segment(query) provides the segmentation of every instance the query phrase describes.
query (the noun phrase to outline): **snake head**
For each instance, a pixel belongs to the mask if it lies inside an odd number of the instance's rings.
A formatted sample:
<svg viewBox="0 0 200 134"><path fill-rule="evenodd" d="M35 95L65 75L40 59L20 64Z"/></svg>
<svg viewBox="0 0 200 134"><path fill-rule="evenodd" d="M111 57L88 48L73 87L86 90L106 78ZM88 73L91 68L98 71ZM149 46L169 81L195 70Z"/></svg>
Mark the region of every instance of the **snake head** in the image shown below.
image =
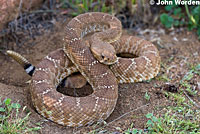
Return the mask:
<svg viewBox="0 0 200 134"><path fill-rule="evenodd" d="M115 63L116 63L117 59L116 52L114 48L111 44L103 42L104 43L98 43L98 46L97 44L95 45L91 45L91 50L94 56L99 62L107 65L111 65Z"/></svg>

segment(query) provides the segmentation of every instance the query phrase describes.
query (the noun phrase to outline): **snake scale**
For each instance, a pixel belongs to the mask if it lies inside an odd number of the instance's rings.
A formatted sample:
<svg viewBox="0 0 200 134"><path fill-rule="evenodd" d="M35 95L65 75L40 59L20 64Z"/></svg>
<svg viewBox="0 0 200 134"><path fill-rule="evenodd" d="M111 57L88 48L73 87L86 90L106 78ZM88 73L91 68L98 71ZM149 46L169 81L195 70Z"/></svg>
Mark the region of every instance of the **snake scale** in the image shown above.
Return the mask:
<svg viewBox="0 0 200 134"><path fill-rule="evenodd" d="M31 86L30 90L32 101L37 111L46 118L61 125L75 127L87 125L90 125L95 122L105 120L111 114L115 107L118 97L118 83L131 83L150 79L154 77L158 74L160 67L160 57L157 48L150 42L134 36L121 36L122 30L121 22L115 17L106 13L94 12L79 15L71 20L67 25L65 29L65 36L63 40L64 44L64 48L53 51L42 60L39 64L34 67L24 58L18 54L12 51L7 51L8 54L24 66L26 72L32 75ZM74 97L65 95L56 91L57 87L62 80L74 72L80 72L90 84L93 89L93 93L84 97ZM120 53L128 53L138 56L134 58L125 58L117 57L115 56ZM91 34L89 45L82 39L85 37ZM108 46L108 49L102 50L100 47Z"/></svg>

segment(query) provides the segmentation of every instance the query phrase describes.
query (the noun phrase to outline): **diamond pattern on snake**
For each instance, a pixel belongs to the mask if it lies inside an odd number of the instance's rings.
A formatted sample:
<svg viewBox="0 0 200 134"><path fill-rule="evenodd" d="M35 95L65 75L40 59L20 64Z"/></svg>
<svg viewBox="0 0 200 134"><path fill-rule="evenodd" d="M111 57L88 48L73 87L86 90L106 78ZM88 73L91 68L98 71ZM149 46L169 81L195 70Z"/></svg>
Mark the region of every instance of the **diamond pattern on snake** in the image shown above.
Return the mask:
<svg viewBox="0 0 200 134"><path fill-rule="evenodd" d="M31 98L34 106L39 113L46 118L56 123L66 126L76 127L90 125L98 121L102 121L108 118L114 109L118 98L118 83L132 83L150 79L154 77L158 74L160 67L160 57L157 48L150 42L134 36L122 35L122 26L120 21L115 17L109 14L97 12L92 12L90 13L81 14L71 20L66 26L63 47L52 52L42 59L40 63L34 66L29 61L19 54L8 49L7 54L10 56L23 66L27 73L32 76L30 87ZM72 85L79 88L85 85L86 81L90 84L93 90L92 94L82 97L74 97L65 95L57 91L56 89L59 85L67 76L66 86ZM134 58L127 58L117 57L117 54L123 54L123 52L137 56ZM76 72L80 72L81 76L74 79L69 77L67 77ZM82 79L83 83L73 84L75 80ZM89 40L84 40L87 36L89 36Z"/></svg>

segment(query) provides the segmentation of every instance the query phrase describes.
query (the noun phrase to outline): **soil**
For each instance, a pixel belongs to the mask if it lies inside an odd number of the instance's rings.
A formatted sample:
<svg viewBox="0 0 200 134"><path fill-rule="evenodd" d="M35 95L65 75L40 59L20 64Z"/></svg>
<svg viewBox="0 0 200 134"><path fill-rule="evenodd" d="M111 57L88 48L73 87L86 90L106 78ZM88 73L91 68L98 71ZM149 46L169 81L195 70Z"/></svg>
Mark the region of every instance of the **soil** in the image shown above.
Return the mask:
<svg viewBox="0 0 200 134"><path fill-rule="evenodd" d="M163 29L159 26L156 28L150 28L150 30L136 35L136 32L124 31L131 35L135 35L153 41L159 50L162 61L160 72L157 77L149 81L131 84L119 84L119 98L115 109L111 116L106 120L107 124L102 128L102 124L96 124L86 127L74 128L64 127L47 120L37 113L32 105L30 97L29 86L28 81L32 78L26 74L22 67L9 57L1 53L0 56L0 64L1 62L0 71L0 95L4 98L11 98L13 102L17 102L24 106L26 106L31 113L30 118L30 126L37 126L34 124L39 122L42 129L38 131L38 133L45 134L58 134L87 133L100 130L105 133L120 133L128 129L132 124L134 128L145 129L145 125L148 119L144 115L152 112L155 114L161 113L163 108L172 104L167 97L163 94L163 90L170 92L178 92L180 88L179 82L191 68L191 67L200 63L200 43L194 31L190 32L184 29L174 29L170 31L161 30ZM33 42L37 42L35 45L31 46L27 43L20 47L14 47L16 43L11 43L12 48L18 48L14 49L32 62L35 65L40 62L42 58L55 49L62 47L63 27L64 24L57 23L51 32L47 32L43 35L37 37ZM199 85L200 81L199 75L192 79L192 85ZM145 99L146 92L150 96L150 100ZM199 105L200 102L197 98L193 98ZM162 80L163 76L165 76L170 80ZM200 92L199 88L195 89Z"/></svg>

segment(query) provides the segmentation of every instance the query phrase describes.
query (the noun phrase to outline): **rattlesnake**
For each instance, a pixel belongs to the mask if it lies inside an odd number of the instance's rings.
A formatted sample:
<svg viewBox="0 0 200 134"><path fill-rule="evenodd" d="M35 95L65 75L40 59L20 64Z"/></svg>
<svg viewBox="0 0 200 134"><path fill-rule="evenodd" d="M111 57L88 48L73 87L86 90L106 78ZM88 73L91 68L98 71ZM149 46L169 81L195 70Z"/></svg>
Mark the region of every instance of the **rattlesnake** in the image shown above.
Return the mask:
<svg viewBox="0 0 200 134"><path fill-rule="evenodd" d="M100 13L95 12L91 13L82 14L74 18L67 24L64 41L64 49L58 49L48 55L35 67L28 62L25 58L12 51L7 51L7 53L21 64L30 75L33 74L31 82L31 87L30 89L32 101L37 111L43 116L57 123L62 125L76 127L78 126L89 125L97 121L105 120L111 114L115 107L118 96L118 83L128 83L151 79L158 74L160 67L160 59L158 50L153 44L140 38L132 36L121 36L121 24L119 20L113 16L105 13ZM79 71L86 79L93 88L93 93L84 97L73 97L64 95L56 91L56 89L59 84L64 78L77 71ZM109 56L115 53L130 53L139 57L134 58L122 58L114 56ZM109 45L110 42L113 45L107 50L99 51L94 47L99 44L100 46ZM83 41L83 38L92 33L89 43L91 48L88 47L86 41ZM104 65L111 63L113 65ZM92 53L92 51L95 55L95 58ZM110 49L112 53L109 53ZM113 47L115 51L113 52ZM101 62L106 64L99 63Z"/></svg>

